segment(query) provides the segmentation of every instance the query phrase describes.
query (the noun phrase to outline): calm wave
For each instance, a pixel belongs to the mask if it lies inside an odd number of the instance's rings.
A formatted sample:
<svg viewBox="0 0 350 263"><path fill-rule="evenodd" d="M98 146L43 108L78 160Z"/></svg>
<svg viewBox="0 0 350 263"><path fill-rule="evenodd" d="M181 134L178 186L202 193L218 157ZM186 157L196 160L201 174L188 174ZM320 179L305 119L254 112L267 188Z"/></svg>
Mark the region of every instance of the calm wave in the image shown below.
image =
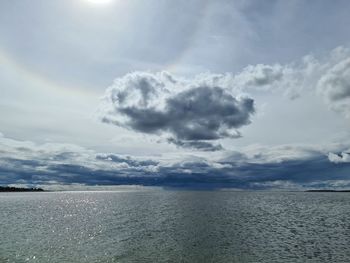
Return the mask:
<svg viewBox="0 0 350 263"><path fill-rule="evenodd" d="M140 190L116 192L68 192L46 193L0 193L0 262L350 262L350 193L309 193L212 191L191 191Z"/></svg>

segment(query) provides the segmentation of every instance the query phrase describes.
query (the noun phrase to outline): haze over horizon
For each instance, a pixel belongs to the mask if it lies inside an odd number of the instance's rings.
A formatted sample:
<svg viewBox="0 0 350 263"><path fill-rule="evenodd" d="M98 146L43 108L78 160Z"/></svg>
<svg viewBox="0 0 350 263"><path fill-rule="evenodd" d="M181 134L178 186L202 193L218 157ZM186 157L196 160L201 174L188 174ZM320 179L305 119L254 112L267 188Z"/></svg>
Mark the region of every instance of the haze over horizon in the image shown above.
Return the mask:
<svg viewBox="0 0 350 263"><path fill-rule="evenodd" d="M0 185L23 186L38 186L48 189L85 189L92 186L131 185L252 189L350 189L350 18L348 14L350 2L345 0L321 1L196 0L186 1L56 0L48 1L17 0L0 2Z"/></svg>

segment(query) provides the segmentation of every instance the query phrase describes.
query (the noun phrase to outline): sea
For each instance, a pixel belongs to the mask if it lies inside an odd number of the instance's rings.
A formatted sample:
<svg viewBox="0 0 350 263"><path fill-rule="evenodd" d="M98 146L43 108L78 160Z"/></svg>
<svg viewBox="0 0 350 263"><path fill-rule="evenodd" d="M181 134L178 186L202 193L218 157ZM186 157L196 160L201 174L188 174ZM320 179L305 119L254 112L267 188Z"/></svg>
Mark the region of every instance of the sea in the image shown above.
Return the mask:
<svg viewBox="0 0 350 263"><path fill-rule="evenodd" d="M206 191L177 190L145 188L114 191L41 192L23 193L0 193L0 262L55 262L59 263L102 262L266 262L328 262L350 262L350 193L283 192L218 190Z"/></svg>

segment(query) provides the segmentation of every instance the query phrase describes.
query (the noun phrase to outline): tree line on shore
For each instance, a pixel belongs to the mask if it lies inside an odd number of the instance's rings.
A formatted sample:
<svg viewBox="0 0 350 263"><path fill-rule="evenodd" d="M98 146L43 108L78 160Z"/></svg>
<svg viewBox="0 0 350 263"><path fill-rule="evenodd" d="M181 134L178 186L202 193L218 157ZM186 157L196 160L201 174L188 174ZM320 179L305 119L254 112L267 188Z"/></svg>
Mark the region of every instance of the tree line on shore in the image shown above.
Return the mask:
<svg viewBox="0 0 350 263"><path fill-rule="evenodd" d="M4 186L0 186L0 192L38 192L45 191L41 188L28 188L16 187Z"/></svg>

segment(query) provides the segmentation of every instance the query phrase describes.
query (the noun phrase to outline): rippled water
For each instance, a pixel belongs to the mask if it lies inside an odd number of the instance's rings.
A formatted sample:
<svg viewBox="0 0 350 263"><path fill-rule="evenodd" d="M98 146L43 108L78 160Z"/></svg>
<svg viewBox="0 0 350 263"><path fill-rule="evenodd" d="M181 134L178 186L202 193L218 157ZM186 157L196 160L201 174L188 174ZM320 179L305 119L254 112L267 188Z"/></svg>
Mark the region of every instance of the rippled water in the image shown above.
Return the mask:
<svg viewBox="0 0 350 263"><path fill-rule="evenodd" d="M136 191L104 192L15 193L0 193L0 262L350 262L350 193L307 193L204 191L191 191L140 190Z"/></svg>

